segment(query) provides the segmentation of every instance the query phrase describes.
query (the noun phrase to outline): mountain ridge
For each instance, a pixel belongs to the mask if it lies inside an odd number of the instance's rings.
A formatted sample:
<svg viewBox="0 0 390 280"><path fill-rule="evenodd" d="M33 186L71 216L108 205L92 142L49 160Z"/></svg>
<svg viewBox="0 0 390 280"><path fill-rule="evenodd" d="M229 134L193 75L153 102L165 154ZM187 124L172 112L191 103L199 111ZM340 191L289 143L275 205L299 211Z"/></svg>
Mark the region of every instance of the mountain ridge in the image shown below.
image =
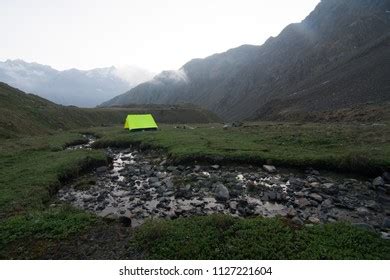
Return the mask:
<svg viewBox="0 0 390 280"><path fill-rule="evenodd" d="M88 70L81 70L73 68L60 71L55 69L48 65L45 65L34 62L26 62L20 59L13 60L9 59L3 62L0 61L0 81L4 82L24 91L34 93L52 101L64 105L73 105L83 107L94 107L105 100L133 87L140 83L152 78L154 74L137 67L127 67L119 68L112 66L108 67L96 68Z"/></svg>
<svg viewBox="0 0 390 280"><path fill-rule="evenodd" d="M311 95L306 93L307 102L314 102L315 98L328 101L321 104L317 102L316 111L326 111L333 107L338 108L370 102L379 103L390 99L386 92L388 85L382 74L390 71L389 62L377 63L389 57L388 36L390 32L389 6L390 1L348 0L323 0L317 6L302 22L287 25L277 37L271 37L261 46L244 45L219 54L215 54L203 59L191 60L178 69L186 74L187 80L179 82L166 80L157 84L156 79L139 85L124 94L101 104L101 106L113 106L131 103L142 103L169 104L190 103L207 108L226 120L261 119L273 119L289 110L288 101L294 93L301 91L312 92L313 82L324 76L328 78L327 86ZM355 91L345 95L345 88L339 82L341 76L347 84L361 84L361 88L355 86ZM264 115L268 107L279 101L286 104L272 111L272 116ZM305 102L298 110L313 110ZM364 82L359 82L367 76L371 77ZM375 72L377 76L371 75L368 70ZM299 98L293 100L299 103ZM371 61L366 58L371 57ZM346 102L347 97L350 101Z"/></svg>

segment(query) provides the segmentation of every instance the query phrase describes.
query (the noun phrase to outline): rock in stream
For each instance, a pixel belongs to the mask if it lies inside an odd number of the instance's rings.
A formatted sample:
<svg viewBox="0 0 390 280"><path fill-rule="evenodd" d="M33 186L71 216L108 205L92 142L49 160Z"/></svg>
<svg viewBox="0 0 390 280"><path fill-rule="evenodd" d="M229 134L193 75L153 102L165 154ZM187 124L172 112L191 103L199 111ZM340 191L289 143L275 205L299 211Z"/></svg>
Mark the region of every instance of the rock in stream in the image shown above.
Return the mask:
<svg viewBox="0 0 390 280"><path fill-rule="evenodd" d="M119 218L134 227L142 223L146 218L163 218L172 219L194 215L206 215L214 213L223 213L239 217L244 217L260 215L265 217L282 216L300 224L307 223L315 224L339 221L348 221L359 225L363 224L382 232L382 236L388 236L389 231L390 199L388 193L382 188L378 188L379 179L372 182L343 178L336 179L320 175L318 171L305 173L277 172L275 168L269 169L262 166L238 165L221 166L211 165L199 165L177 166L170 164L166 157L158 151L141 152L134 149L107 151L113 160L112 167L98 167L90 176L96 178L89 186L79 189L76 182L63 187L58 193L58 198L78 208L92 212L104 217Z"/></svg>

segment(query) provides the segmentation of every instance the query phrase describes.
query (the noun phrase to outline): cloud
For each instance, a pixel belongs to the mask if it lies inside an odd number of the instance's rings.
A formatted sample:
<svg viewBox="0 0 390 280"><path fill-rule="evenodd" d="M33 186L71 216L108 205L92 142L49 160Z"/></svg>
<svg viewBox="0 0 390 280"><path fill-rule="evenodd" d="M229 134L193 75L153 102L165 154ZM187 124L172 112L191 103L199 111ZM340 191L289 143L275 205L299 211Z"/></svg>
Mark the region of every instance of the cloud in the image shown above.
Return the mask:
<svg viewBox="0 0 390 280"><path fill-rule="evenodd" d="M184 69L182 68L178 70L173 70L165 71L161 72L161 73L154 77L153 81L155 82L159 82L163 83L168 82L174 82L176 83L181 82L188 83L189 79Z"/></svg>
<svg viewBox="0 0 390 280"><path fill-rule="evenodd" d="M130 86L135 86L141 83L148 81L152 79L154 75L154 73L136 66L119 66L115 68L113 72L114 74L115 75L121 79L128 82Z"/></svg>

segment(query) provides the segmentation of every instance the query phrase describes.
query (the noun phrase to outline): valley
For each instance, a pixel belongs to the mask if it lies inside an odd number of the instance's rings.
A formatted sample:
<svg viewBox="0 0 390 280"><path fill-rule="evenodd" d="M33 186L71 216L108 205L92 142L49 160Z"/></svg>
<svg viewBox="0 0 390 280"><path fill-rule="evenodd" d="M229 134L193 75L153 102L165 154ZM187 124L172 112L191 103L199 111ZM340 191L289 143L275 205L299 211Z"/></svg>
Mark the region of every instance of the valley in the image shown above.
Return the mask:
<svg viewBox="0 0 390 280"><path fill-rule="evenodd" d="M216 6L196 3L202 13L209 9L213 24L200 21L198 15L188 18L192 32L185 30L188 7L178 7L187 13L172 14L172 23L162 16L176 10L163 4L154 16L148 6L141 15L128 13L129 5L126 1L95 15L95 25L88 18L96 10L87 8L88 16L81 16L79 25L68 25L69 15L63 17L64 22L43 25L55 29L55 36L41 36L41 24L28 34L23 28L7 35L29 39L28 45L41 47L19 52L22 58L38 57L60 67L74 63L81 68L108 64L112 59L117 63L136 61L161 71L158 75L137 67L112 67L58 70L46 65L19 59L0 61L0 259L186 259L207 260L212 259L389 260L390 256L390 66L390 1L372 0L321 0L303 20L272 31L273 21L260 23L258 14L253 14L253 25L241 25L254 10L217 29L217 18L227 19L224 8L250 7L241 3ZM244 44L230 49L221 47L236 40L230 36L238 31L249 38L260 38L267 34L262 45ZM57 20L49 11L64 11L46 4L41 17L51 23ZM25 45L8 40L8 57L14 57ZM285 7L277 7L273 20L287 17ZM58 37L61 47L55 50L57 28L67 30ZM302 3L294 3L291 14L301 10ZM161 70L174 65L183 65L175 70ZM109 4L103 1L94 5L104 7ZM224 52L204 55L207 50ZM68 11L80 11L89 5ZM12 22L13 16L1 19ZM251 5L268 5L251 1ZM180 21L173 21L176 16L182 16Z"/></svg>
<svg viewBox="0 0 390 280"><path fill-rule="evenodd" d="M386 174L378 178L389 162L388 124L341 124L247 123L241 127L211 124L162 124L159 131L129 133L121 127L100 127L54 133L45 136L21 137L2 141L0 152L1 197L0 254L2 258L84 258L88 259L177 258L336 258L387 258L390 253L390 245L388 239L389 183ZM190 238L191 255L181 246L182 238ZM350 159L350 154L360 155L363 149L370 151L368 158ZM347 142L351 150L343 155L338 154ZM276 165L276 171L263 169L263 164ZM353 241L354 237L365 243L364 248ZM261 146L266 155L255 154ZM276 254L277 242L282 246ZM283 141L294 136L295 141ZM284 149L283 155L276 152ZM240 237L243 230L247 235ZM196 229L201 226L202 233Z"/></svg>

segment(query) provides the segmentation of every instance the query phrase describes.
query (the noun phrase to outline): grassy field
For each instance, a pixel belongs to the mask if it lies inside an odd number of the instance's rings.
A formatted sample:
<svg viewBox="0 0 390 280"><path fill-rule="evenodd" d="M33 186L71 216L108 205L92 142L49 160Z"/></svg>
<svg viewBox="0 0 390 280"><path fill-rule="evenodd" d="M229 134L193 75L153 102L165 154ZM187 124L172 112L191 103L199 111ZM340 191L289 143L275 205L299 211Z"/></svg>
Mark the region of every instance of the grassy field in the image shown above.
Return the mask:
<svg viewBox="0 0 390 280"><path fill-rule="evenodd" d="M168 126L161 126L160 131L150 132L130 133L120 127L97 129L91 130L102 138L95 143L95 147L118 146L125 146L131 143L140 144L164 149L175 160L181 162L198 160L202 161L223 162L230 161L262 164L266 162L281 166L306 167L312 167L324 169L362 173L369 175L378 175L385 168L390 167L390 125L336 124L321 124L279 123L264 122L260 123L250 123L246 126L223 129L222 124L201 125L191 129L176 128L172 125Z"/></svg>
<svg viewBox="0 0 390 280"><path fill-rule="evenodd" d="M378 238L376 234L341 223L299 228L292 227L285 221L279 218L256 218L240 219L224 215L213 215L201 217L181 218L173 221L156 221L152 220L145 224L135 232L132 245L135 249L143 251L151 259L390 259L390 242Z"/></svg>
<svg viewBox="0 0 390 280"><path fill-rule="evenodd" d="M97 150L89 151L78 150L74 151L63 149L67 144L75 142L82 141L81 134L74 132L65 132L51 136L29 137L2 141L0 147L0 258L6 258L10 255L7 248L18 243L22 244L27 240L45 240L49 242L52 239L58 240L66 238L75 233L85 229L96 221L96 217L67 207L52 209L49 206L58 187L65 181L78 175L95 166L100 166L106 164L106 159L102 151Z"/></svg>
<svg viewBox="0 0 390 280"><path fill-rule="evenodd" d="M247 127L223 129L221 125L199 125L194 129L163 125L159 131L151 132L130 133L119 127L109 127L82 129L94 133L101 137L96 143L94 150L64 150L68 144L82 141L80 131L62 132L44 136L24 137L2 140L0 144L0 258L42 258L50 243L54 253L49 257L56 257L56 248L62 244L74 244L66 248L71 256L80 256L77 240L87 232L100 231L105 222L95 216L64 206L49 207L56 200L53 196L60 185L65 181L78 176L89 169L107 163L102 147L111 146L128 147L132 142L145 148L150 146L164 148L176 161L205 160L255 162L272 161L275 165L314 166L357 170L361 168L375 170L381 166L389 166L390 155L388 126L255 123ZM142 256L150 258L267 258L271 259L284 258L390 258L389 242L382 240L374 234L343 224L296 229L278 219L247 219L236 220L229 217L198 217L173 221L155 221L148 223L135 232L129 250L140 252ZM105 257L104 253L112 254L111 243L119 244L126 241L129 235L114 234L110 232L106 252L94 257ZM103 230L117 231L116 226L103 226ZM96 236L101 236L101 232L96 232ZM310 245L304 250L304 244Z"/></svg>
<svg viewBox="0 0 390 280"><path fill-rule="evenodd" d="M87 127L105 126L122 123L128 114L132 114L152 113L158 122L171 123L180 120L184 123L200 122L201 123L220 120L213 113L193 106L136 106L124 108L79 108L72 106L62 106L35 95L25 93L0 82L0 139L14 138L21 136L49 134L55 132L57 133L66 130Z"/></svg>

